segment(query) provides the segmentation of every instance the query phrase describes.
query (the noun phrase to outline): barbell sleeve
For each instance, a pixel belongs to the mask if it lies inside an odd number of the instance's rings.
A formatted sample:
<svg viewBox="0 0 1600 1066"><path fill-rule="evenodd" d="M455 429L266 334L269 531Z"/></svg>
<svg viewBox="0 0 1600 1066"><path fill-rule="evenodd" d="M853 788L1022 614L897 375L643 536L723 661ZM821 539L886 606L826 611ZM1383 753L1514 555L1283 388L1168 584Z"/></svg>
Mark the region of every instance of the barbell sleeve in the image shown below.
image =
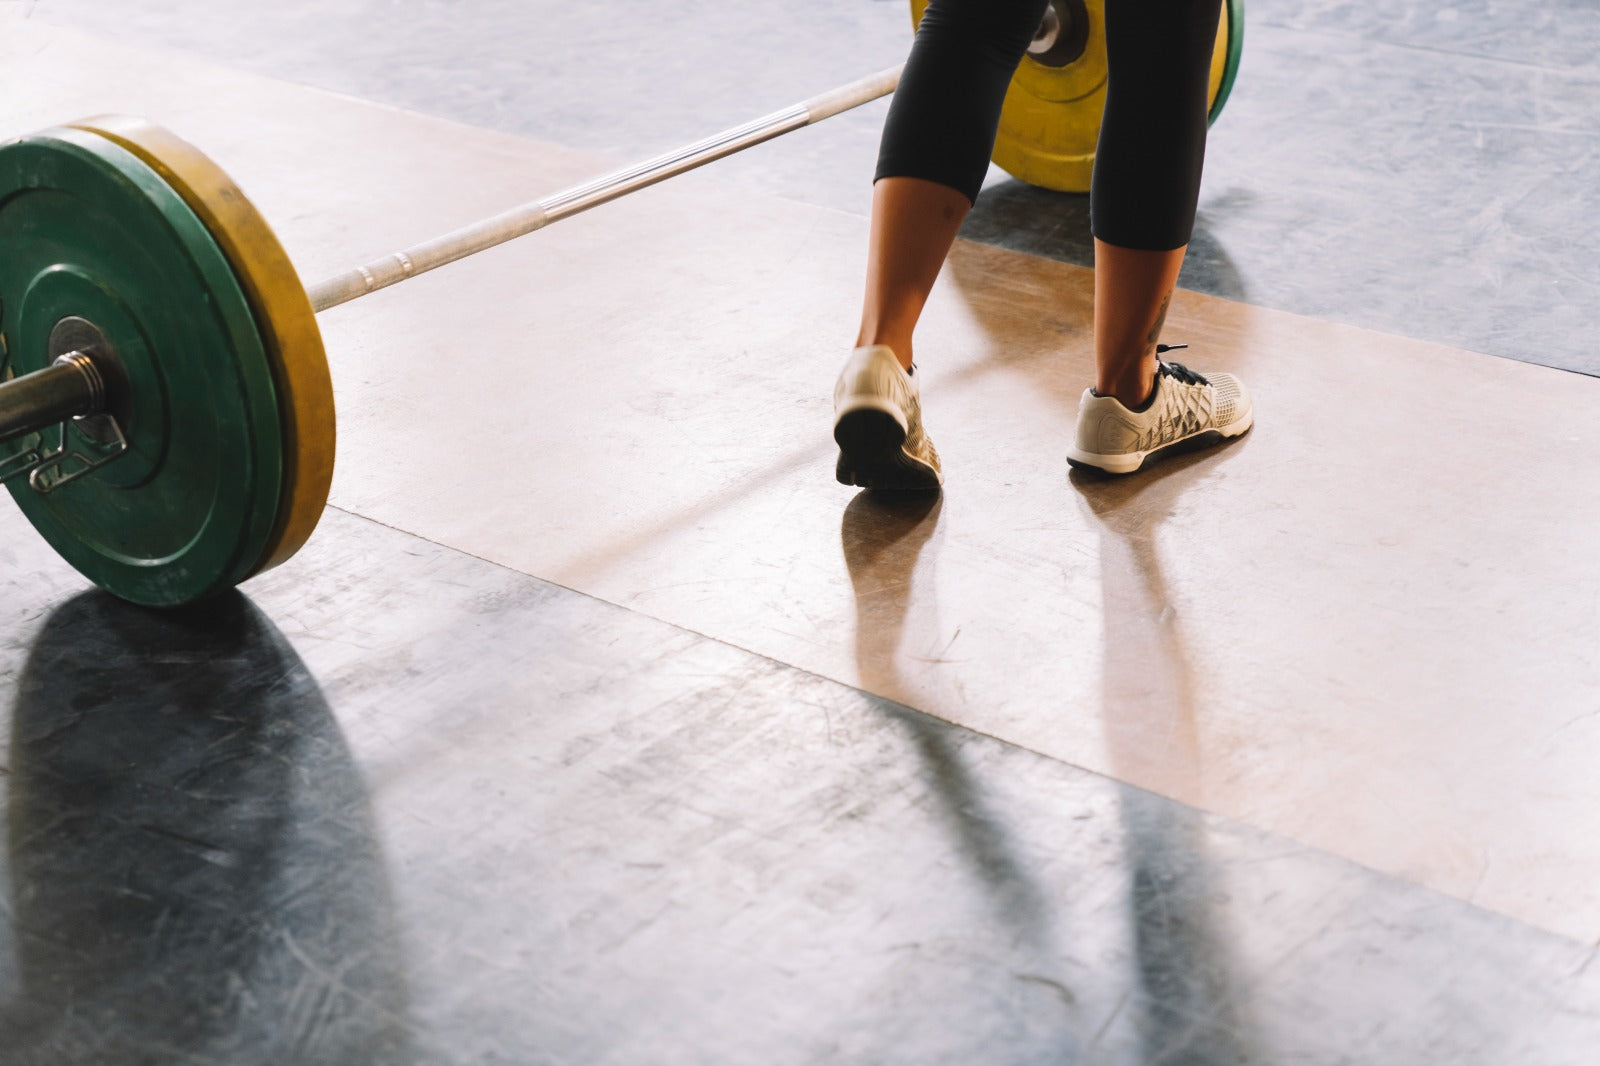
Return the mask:
<svg viewBox="0 0 1600 1066"><path fill-rule="evenodd" d="M712 136L468 226L344 272L311 286L307 292L313 307L318 313L528 234L558 221L892 93L898 84L904 66L893 67Z"/></svg>
<svg viewBox="0 0 1600 1066"><path fill-rule="evenodd" d="M0 441L6 441L57 425L75 417L95 414L104 409L105 393L104 381L90 358L82 353L72 353L58 359L50 366L0 384Z"/></svg>

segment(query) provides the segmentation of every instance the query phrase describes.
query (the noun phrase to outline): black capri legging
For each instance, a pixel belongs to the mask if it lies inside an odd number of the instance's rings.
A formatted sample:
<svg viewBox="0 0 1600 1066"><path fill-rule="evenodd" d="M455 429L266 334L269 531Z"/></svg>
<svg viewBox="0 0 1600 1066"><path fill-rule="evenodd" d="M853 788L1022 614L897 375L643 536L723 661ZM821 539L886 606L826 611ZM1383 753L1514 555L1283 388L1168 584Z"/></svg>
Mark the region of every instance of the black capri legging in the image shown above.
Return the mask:
<svg viewBox="0 0 1600 1066"><path fill-rule="evenodd" d="M1166 252L1187 244L1192 233L1206 141L1209 69L1222 0L1104 0L1109 80L1090 193L1093 236L1119 247ZM992 153L1005 92L1045 11L1047 0L930 0L885 125L876 177L915 177L951 186L975 202Z"/></svg>

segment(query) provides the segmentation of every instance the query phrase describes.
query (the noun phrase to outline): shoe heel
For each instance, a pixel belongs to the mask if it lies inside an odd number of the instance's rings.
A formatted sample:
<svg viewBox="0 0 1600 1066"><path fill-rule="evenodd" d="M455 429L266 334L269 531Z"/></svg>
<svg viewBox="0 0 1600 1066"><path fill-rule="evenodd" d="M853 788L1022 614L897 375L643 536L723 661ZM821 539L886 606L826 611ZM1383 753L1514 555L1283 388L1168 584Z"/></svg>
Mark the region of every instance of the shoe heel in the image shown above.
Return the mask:
<svg viewBox="0 0 1600 1066"><path fill-rule="evenodd" d="M937 474L923 464L913 461L903 450L907 432L891 414L877 409L861 409L843 414L835 425L834 436L840 450L835 476L841 484L884 490L929 491L939 487Z"/></svg>
<svg viewBox="0 0 1600 1066"><path fill-rule="evenodd" d="M899 451L906 439L906 432L892 415L884 411L873 409L861 409L847 413L840 417L835 427L834 436L841 449L852 455L880 456Z"/></svg>

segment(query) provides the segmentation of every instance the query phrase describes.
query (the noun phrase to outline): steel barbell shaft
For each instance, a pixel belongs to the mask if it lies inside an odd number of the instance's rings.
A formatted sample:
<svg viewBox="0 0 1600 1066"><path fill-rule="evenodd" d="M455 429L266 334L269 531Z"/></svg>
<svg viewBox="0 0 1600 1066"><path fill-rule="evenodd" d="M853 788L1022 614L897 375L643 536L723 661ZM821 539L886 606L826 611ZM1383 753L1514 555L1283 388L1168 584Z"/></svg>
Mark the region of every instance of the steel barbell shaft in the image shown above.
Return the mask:
<svg viewBox="0 0 1600 1066"><path fill-rule="evenodd" d="M517 208L326 279L307 290L314 310L321 312L533 232L568 217L892 93L897 86L903 67L894 67L694 143Z"/></svg>

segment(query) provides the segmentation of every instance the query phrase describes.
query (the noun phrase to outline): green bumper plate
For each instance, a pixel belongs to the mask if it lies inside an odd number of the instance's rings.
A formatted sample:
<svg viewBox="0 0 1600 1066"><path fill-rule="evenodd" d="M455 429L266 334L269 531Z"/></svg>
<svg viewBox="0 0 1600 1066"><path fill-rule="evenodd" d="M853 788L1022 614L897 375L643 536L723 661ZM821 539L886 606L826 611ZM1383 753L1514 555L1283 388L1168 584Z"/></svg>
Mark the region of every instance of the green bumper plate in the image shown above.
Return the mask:
<svg viewBox="0 0 1600 1066"><path fill-rule="evenodd" d="M106 466L47 495L19 479L8 486L27 517L62 557L93 582L123 599L153 607L192 603L228 589L249 576L268 542L279 510L284 445L271 366L247 302L222 251L183 200L149 167L102 136L61 128L0 146L0 343L6 377L38 370L49 362L48 341L57 323L69 317L87 319L107 337L124 367L129 397L123 408L130 451ZM39 443L38 436L0 445L0 460ZM56 430L42 433L46 446L54 443Z"/></svg>

